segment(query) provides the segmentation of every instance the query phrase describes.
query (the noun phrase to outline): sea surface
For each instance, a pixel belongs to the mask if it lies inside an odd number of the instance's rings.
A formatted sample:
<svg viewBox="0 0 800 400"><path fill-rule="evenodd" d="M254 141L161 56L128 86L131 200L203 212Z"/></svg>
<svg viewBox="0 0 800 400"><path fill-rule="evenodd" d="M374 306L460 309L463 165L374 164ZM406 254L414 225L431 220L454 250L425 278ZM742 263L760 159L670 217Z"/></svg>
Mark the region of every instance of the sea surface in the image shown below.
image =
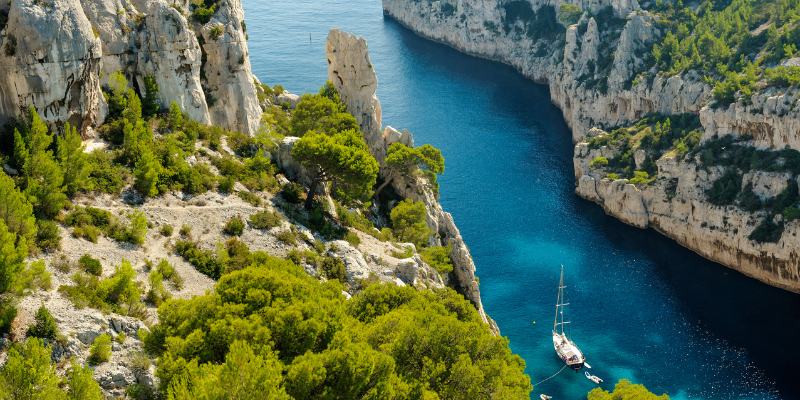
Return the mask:
<svg viewBox="0 0 800 400"><path fill-rule="evenodd" d="M336 26L367 38L379 81L378 94L383 106L383 124L413 131L417 143L431 143L441 148L446 159L446 173L440 178L442 204L453 216L474 256L485 309L509 339L512 349L524 358L534 384L557 371L561 364L554 354L550 336L560 264L565 265L571 336L584 351L594 373L607 381L602 386L609 389L617 379L626 378L678 399L800 399L800 296L766 286L704 259L653 232L631 228L605 215L599 207L574 196L571 137L559 111L549 101L547 88L527 80L505 65L465 56L445 46L421 39L383 15L379 0L244 0L253 70L263 82L283 85L294 93L316 92L326 79L325 41L328 29ZM556 399L581 399L594 385L581 374L566 371L535 388L532 398L546 392Z"/></svg>

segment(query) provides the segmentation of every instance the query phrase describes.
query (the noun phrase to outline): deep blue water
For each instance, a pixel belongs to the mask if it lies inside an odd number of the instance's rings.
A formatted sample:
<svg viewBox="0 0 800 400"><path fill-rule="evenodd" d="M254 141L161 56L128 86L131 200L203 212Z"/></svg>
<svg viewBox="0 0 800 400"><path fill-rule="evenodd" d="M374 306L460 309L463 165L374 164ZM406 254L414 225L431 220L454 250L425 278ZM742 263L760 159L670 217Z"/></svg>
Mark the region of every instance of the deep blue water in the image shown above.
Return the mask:
<svg viewBox="0 0 800 400"><path fill-rule="evenodd" d="M572 145L569 133L558 110L549 103L547 88L526 80L504 65L465 56L444 46L420 39L393 21L383 18L379 0L245 0L251 57L255 73L266 83L279 83L296 93L317 91L327 75L324 44L328 28L339 27L367 38L378 77L384 124L412 130L418 143L431 143L443 149L448 169L441 179L441 202L454 216L477 264L485 308L510 340L512 349L525 358L533 383L555 372L561 365L553 353L550 334L559 264L566 265L572 337L583 349L596 374L604 378L608 389L620 378L627 378L679 399L800 399L800 382L795 377L800 345L800 296L766 286L703 259L652 232L633 229L603 214L600 208L576 197L573 192ZM533 397L544 391L558 399L581 399L593 385L580 374L566 372L536 388Z"/></svg>

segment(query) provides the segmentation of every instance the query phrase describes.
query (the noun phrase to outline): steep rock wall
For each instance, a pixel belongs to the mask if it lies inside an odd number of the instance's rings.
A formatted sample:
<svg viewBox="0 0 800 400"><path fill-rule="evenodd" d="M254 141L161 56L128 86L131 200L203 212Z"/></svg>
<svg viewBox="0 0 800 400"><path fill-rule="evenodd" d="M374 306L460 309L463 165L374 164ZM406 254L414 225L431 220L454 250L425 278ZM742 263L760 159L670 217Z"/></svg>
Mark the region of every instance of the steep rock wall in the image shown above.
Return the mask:
<svg viewBox="0 0 800 400"><path fill-rule="evenodd" d="M28 107L35 106L47 122L69 123L83 130L103 119L107 108L102 96L99 79L102 51L100 40L96 38L78 0L15 0L10 3L8 10L8 22L0 35L2 40L0 55L0 123L25 113Z"/></svg>
<svg viewBox="0 0 800 400"><path fill-rule="evenodd" d="M89 128L103 122L107 108L100 88L111 73L121 71L144 96L144 77L153 76L159 87L159 99L164 107L175 101L191 118L203 123L213 123L229 129L254 134L259 128L261 112L257 94L257 81L252 73L248 53L242 5L239 0L220 0L210 20L204 24L195 21L191 14L192 4L188 1L149 0L10 0L3 8L7 10L10 19L0 35L0 120L5 121L17 117L30 106L35 106L49 123L58 125L68 122L79 127L84 134L90 134Z"/></svg>
<svg viewBox="0 0 800 400"><path fill-rule="evenodd" d="M751 137L751 145L767 149L800 148L800 116L795 106L798 97L797 90L780 91L773 89L754 95L751 104L735 103L727 107L710 106L711 88L695 73L669 77L659 75L647 80L635 74L645 66L649 45L660 37L652 16L631 2L618 1L580 2L580 6L594 14L609 6L616 18L595 19L584 13L577 24L566 27L563 35L531 34L530 23L508 15L514 8L529 4L533 10L557 10L561 1L468 0L429 2L409 0L383 0L384 13L424 37L444 43L469 54L510 64L530 79L548 84L552 100L561 110L576 142L581 142L592 128L621 126L654 112L665 114L699 113L704 141L726 135ZM757 224L767 216L764 212L747 212L733 206L715 206L707 201L705 192L722 173L720 169L702 169L696 159L678 160L668 157L658 160L659 179L649 186L639 187L624 180L610 180L592 172L587 164L604 150L589 150L587 143L578 143L575 149L576 194L602 205L606 212L633 226L655 229L705 257L774 286L800 292L800 264L797 221L789 223L778 243L761 243L748 239ZM785 184L785 176L749 177L744 178L766 180L770 190Z"/></svg>

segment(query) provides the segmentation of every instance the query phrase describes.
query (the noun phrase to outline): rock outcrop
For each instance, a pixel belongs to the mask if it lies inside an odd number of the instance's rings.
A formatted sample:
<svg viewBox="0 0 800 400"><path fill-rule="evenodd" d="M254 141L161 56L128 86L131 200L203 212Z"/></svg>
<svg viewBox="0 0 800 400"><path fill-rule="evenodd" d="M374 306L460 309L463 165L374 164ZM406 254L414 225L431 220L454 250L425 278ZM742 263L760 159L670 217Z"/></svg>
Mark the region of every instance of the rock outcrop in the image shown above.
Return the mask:
<svg viewBox="0 0 800 400"><path fill-rule="evenodd" d="M391 127L381 130L381 111L380 104L375 94L377 89L377 78L369 57L366 40L357 36L334 29L330 32L327 43L328 79L333 82L349 112L355 116L360 124L367 143L374 156L380 161L384 159L389 145L397 141L413 147L413 139L408 132L400 132ZM393 181L392 185L400 196L424 203L426 207L428 224L436 235L435 241L437 245L451 245L451 256L454 266L455 287L468 299L474 303L484 321L491 324L496 331L496 326L486 315L482 305L478 283L475 273L476 268L468 248L464 242L450 214L444 211L439 202L435 190L426 178L414 174Z"/></svg>
<svg viewBox="0 0 800 400"><path fill-rule="evenodd" d="M381 127L382 123L381 106L376 94L378 84L377 77L369 57L366 40L346 32L334 29L329 32L326 47L326 51L328 66L328 80L332 82L339 93L343 102L347 105L348 110L357 120L364 134L369 147L378 160L382 161L385 155L386 145L383 140Z"/></svg>
<svg viewBox="0 0 800 400"><path fill-rule="evenodd" d="M645 77L636 71L643 71L651 44L661 36L652 15L633 1L608 0L582 1L577 4L584 12L577 24L565 27L563 35L558 32L542 32L530 28L536 18L552 18L562 3L550 0L523 2L464 0L456 2L420 2L412 0L383 0L384 13L420 35L449 45L465 53L510 64L531 80L548 84L553 103L560 108L576 142L574 160L577 194L602 205L606 212L633 226L655 229L702 255L769 284L800 293L800 259L798 255L797 222L788 222L781 239L775 243L761 243L749 239L757 225L768 217L764 211L749 212L733 206L715 206L707 200L706 191L723 172L720 168L700 168L697 159L677 159L669 154L657 161L659 178L650 185L634 185L624 179L611 180L591 169L588 164L597 156L612 158L608 148L590 149L584 138L599 133L591 129L623 126L650 113L673 114L690 113L699 115L703 131L702 142L725 136L748 139L751 146L773 150L788 148L800 150L800 112L797 107L798 89L781 90L773 88L754 94L750 103L737 102L727 107L711 107L711 89L697 73L689 72L681 75ZM753 173L743 177L745 184L751 183L755 196L765 199L785 188L788 175ZM638 168L645 162L645 154L633 154ZM592 17L610 7L614 16ZM444 3L452 6L445 12Z"/></svg>
<svg viewBox="0 0 800 400"><path fill-rule="evenodd" d="M101 90L99 78L102 60L102 47L82 9L78 0L56 0L48 1L26 0L15 0L10 2L8 10L8 22L0 34L2 41L0 55L0 124L20 115L32 106L37 108L45 121L56 124L69 123L83 130L103 120L107 109Z"/></svg>
<svg viewBox="0 0 800 400"><path fill-rule="evenodd" d="M103 122L107 109L101 87L112 73L121 71L141 94L145 96L144 78L153 76L159 88L159 99L164 107L175 101L191 118L203 123L213 123L229 129L254 134L259 128L261 111L256 90L257 81L251 71L241 2L237 0L219 0L209 22L201 24L192 18L191 11L195 5L188 1L148 0L127 1L117 0L11 0L8 4L8 23L0 35L0 122L15 118L30 106L36 107L46 121L57 126L68 122L79 127L85 135L91 134L90 128Z"/></svg>

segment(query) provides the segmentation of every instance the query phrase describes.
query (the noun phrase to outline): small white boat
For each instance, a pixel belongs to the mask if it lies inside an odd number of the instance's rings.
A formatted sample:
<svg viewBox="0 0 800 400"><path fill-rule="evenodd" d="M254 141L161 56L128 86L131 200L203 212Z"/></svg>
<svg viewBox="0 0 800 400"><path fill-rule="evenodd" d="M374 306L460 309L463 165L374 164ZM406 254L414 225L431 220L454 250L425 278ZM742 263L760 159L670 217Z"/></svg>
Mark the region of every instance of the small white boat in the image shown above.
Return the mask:
<svg viewBox="0 0 800 400"><path fill-rule="evenodd" d="M588 371L584 371L584 374L586 378L596 384L599 384L603 382L603 379L595 375L590 374Z"/></svg>
<svg viewBox="0 0 800 400"><path fill-rule="evenodd" d="M585 361L585 357L577 345L568 338L563 327L571 322L564 320L564 307L569 304L565 302L564 295L564 290L566 287L564 284L564 272L562 264L556 307L556 312L552 334L554 348L558 356L567 366L576 371L580 370L584 365Z"/></svg>
<svg viewBox="0 0 800 400"><path fill-rule="evenodd" d="M551 400L552 398L552 396L549 396L545 394L540 394L539 398L542 400Z"/></svg>

